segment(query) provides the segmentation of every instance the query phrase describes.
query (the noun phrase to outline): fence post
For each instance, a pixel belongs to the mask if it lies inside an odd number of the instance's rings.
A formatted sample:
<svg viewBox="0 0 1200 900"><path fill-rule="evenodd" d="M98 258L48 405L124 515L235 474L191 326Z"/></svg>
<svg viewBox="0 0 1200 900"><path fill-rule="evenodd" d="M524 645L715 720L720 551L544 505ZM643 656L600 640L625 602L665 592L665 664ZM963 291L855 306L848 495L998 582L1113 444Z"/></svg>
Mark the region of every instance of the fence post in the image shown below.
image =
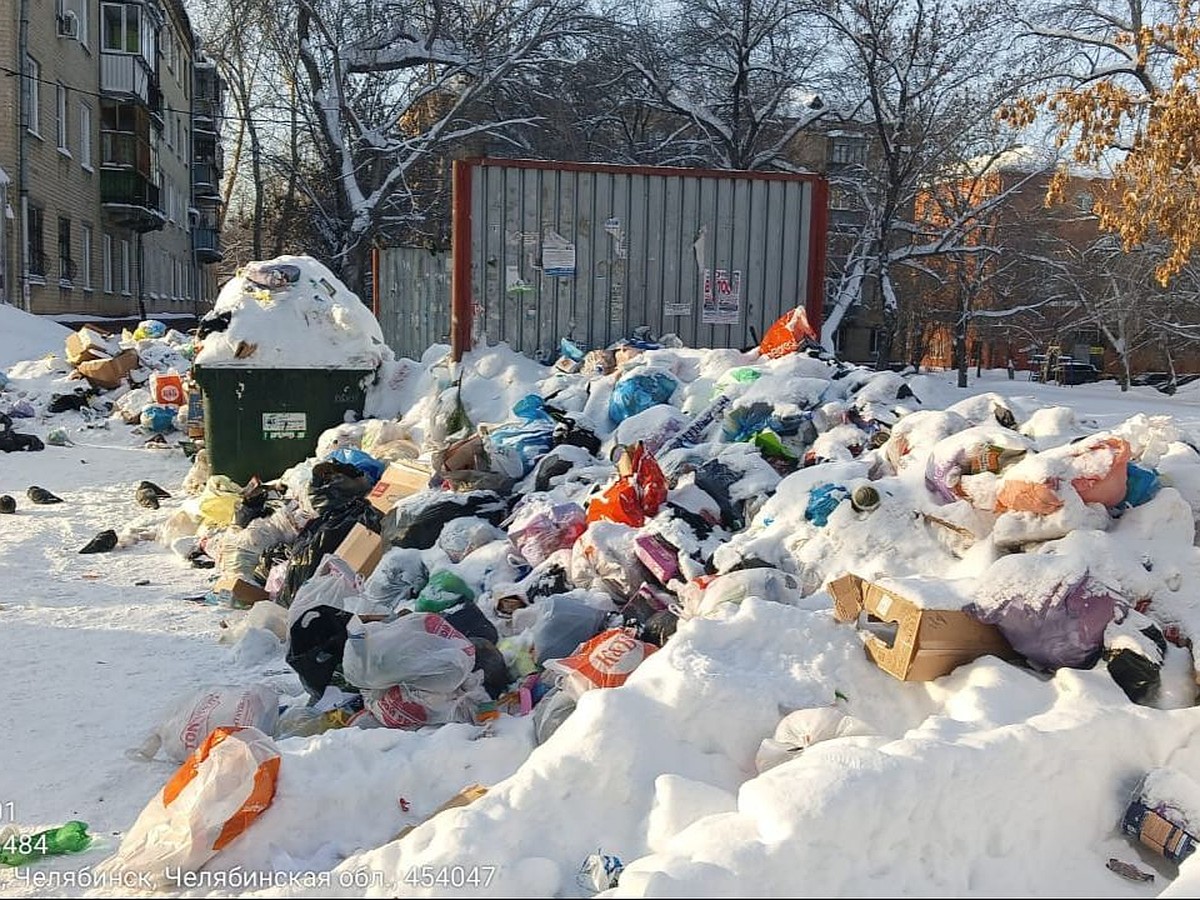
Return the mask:
<svg viewBox="0 0 1200 900"><path fill-rule="evenodd" d="M452 212L451 337L451 357L454 362L460 361L464 353L470 349L471 341L473 308L471 284L471 187L472 167L466 160L454 160L452 167Z"/></svg>

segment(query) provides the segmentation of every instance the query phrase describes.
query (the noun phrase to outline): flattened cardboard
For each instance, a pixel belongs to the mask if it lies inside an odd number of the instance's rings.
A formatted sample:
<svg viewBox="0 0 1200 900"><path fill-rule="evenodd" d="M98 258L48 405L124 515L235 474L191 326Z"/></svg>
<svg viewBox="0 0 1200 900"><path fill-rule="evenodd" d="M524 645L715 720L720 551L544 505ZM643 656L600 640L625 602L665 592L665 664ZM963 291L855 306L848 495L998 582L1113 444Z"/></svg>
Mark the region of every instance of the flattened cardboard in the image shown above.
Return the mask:
<svg viewBox="0 0 1200 900"><path fill-rule="evenodd" d="M93 360L112 358L119 351L116 342L102 333L88 327L84 327L66 337L65 350L67 360L73 365Z"/></svg>
<svg viewBox="0 0 1200 900"><path fill-rule="evenodd" d="M241 578L234 574L227 574L216 580L209 592L220 601L226 601L235 608L247 608L258 602L269 600L270 596L266 590L254 583Z"/></svg>
<svg viewBox="0 0 1200 900"><path fill-rule="evenodd" d="M445 811L466 806L483 796L487 794L487 788L479 784L472 784L461 791L443 804L428 817L426 821ZM418 825L408 825L396 834L393 840L399 840L415 829Z"/></svg>
<svg viewBox="0 0 1200 900"><path fill-rule="evenodd" d="M996 626L983 624L961 610L923 608L912 600L851 573L831 582L826 586L835 601L835 618L841 622L856 622L862 611L883 622L896 624L896 634L891 646L873 633L865 643L866 654L883 670L903 681L928 681L949 673L959 666L988 654L1011 659L1015 654Z"/></svg>
<svg viewBox="0 0 1200 900"><path fill-rule="evenodd" d="M93 387L109 390L119 387L126 376L140 365L138 353L130 348L109 359L99 359L80 363L77 367L78 372L84 376Z"/></svg>
<svg viewBox="0 0 1200 900"><path fill-rule="evenodd" d="M368 501L384 515L390 511L397 501L428 488L433 470L414 461L397 461L390 464L367 497Z"/></svg>
<svg viewBox="0 0 1200 900"><path fill-rule="evenodd" d="M362 577L369 577L381 559L384 550L382 536L358 522L350 531L334 553Z"/></svg>

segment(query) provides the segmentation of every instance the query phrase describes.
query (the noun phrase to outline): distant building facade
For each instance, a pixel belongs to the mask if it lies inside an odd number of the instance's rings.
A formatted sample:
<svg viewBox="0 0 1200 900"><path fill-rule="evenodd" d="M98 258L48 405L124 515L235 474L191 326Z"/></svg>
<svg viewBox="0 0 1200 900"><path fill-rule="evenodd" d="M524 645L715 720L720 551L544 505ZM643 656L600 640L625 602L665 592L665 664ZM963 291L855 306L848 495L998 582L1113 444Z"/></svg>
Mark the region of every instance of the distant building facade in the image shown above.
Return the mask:
<svg viewBox="0 0 1200 900"><path fill-rule="evenodd" d="M223 88L212 63L204 58L181 0L0 0L0 60L19 61L20 71L0 80L0 105L16 113L0 133L0 298L38 315L124 317L202 313L216 297L212 266L222 258L218 231L220 160L218 132Z"/></svg>

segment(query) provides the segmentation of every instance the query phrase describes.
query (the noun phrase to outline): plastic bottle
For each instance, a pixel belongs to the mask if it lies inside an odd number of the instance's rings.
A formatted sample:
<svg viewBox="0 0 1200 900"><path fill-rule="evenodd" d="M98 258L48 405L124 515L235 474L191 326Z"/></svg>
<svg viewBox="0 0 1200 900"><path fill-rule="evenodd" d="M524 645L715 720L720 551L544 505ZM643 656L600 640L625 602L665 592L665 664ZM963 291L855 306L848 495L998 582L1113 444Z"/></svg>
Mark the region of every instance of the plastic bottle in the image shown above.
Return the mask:
<svg viewBox="0 0 1200 900"><path fill-rule="evenodd" d="M17 833L9 833L0 847L0 863L15 867L48 856L82 851L90 844L91 838L87 833L87 824L81 821L73 820L61 826L29 835L21 835Z"/></svg>

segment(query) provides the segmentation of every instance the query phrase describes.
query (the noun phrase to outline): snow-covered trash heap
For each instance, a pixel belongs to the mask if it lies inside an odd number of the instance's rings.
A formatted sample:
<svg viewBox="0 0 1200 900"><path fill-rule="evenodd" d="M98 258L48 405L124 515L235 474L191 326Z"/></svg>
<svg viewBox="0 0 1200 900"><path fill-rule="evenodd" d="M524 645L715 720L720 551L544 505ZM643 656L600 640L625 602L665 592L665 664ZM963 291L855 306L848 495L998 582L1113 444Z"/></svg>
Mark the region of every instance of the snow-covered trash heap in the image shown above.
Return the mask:
<svg viewBox="0 0 1200 900"><path fill-rule="evenodd" d="M410 728L535 712L539 739L547 737L585 691L617 686L691 619L722 619L751 597L788 605L824 602L832 615L831 583L850 584L837 618L858 624L868 657L897 679L930 680L989 653L1039 671L1104 664L1132 700L1153 704L1191 704L1195 690L1159 689L1167 655L1187 657L1200 612L1180 585L1200 564L1193 537L1200 500L1200 456L1167 419L1138 416L1107 433L1087 428L1067 410L1042 410L1026 417L995 393L972 397L943 410L924 409L929 376L876 372L835 362L789 331L769 351L698 350L639 340L585 353L564 341L564 361L546 368L501 346L475 351L456 367L435 347L422 363L394 359L368 407L402 409L404 414L344 424L321 435L316 455L272 484L241 486L193 472L194 497L163 532L180 553L210 555L222 578L244 581L287 610L286 655L312 700L340 706L346 714L323 722ZM206 339L205 353L254 347L247 360L274 346L266 330L235 329L233 316L222 340ZM259 307L262 296L246 287L259 271L224 308ZM1150 541L1150 522L1172 522L1168 541ZM281 276L310 284L314 270L295 266Z"/></svg>
<svg viewBox="0 0 1200 900"><path fill-rule="evenodd" d="M223 286L212 311L201 320L199 334L203 345L195 360L200 367L241 367L261 369L318 368L375 369L392 355L384 342L381 329L370 309L325 266L312 257L284 255L270 260L250 262Z"/></svg>

